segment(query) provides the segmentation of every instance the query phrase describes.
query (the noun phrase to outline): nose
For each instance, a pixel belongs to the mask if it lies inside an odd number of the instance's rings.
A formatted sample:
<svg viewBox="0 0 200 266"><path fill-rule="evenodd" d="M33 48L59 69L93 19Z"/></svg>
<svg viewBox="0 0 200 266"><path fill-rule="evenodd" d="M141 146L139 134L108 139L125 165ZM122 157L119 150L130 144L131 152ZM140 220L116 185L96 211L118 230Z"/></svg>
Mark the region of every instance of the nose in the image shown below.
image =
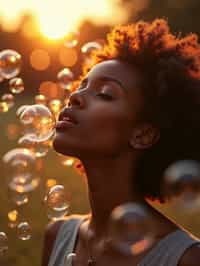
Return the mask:
<svg viewBox="0 0 200 266"><path fill-rule="evenodd" d="M68 104L69 108L71 106L75 106L81 108L83 108L85 104L85 101L83 96L80 91L76 91L72 93L71 93L68 100Z"/></svg>

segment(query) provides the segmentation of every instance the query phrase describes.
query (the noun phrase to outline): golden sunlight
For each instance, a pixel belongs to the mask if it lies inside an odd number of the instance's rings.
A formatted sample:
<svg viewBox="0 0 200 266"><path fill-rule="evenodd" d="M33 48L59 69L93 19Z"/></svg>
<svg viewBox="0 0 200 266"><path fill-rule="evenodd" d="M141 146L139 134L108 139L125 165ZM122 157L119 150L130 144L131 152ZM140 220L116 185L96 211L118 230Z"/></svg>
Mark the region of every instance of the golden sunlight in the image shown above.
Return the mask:
<svg viewBox="0 0 200 266"><path fill-rule="evenodd" d="M118 2L115 0L103 0L99 1L89 0L71 0L73 1L59 0L54 1L48 0L39 1L31 0L16 0L14 4L10 4L8 0L2 0L1 3L0 18L0 22L2 25L4 30L10 30L13 25L13 30L15 29L20 17L25 13L28 12L34 15L38 24L39 30L42 34L44 36L49 39L56 39L63 38L68 32L77 30L77 29L81 22L85 19L89 19L95 22L100 23L111 23L109 24L122 23L126 16L125 12L116 4Z"/></svg>

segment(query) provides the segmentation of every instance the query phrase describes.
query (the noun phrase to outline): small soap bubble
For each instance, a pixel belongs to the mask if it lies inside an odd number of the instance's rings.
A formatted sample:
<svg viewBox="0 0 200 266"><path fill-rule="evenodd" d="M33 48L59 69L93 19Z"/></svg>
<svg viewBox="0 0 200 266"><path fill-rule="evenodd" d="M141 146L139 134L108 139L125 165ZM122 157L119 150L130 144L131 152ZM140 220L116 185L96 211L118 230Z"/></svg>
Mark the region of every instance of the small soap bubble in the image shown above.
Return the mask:
<svg viewBox="0 0 200 266"><path fill-rule="evenodd" d="M35 104L39 104L46 105L47 103L47 99L45 95L39 94L35 96Z"/></svg>
<svg viewBox="0 0 200 266"><path fill-rule="evenodd" d="M129 255L136 255L141 253L150 248L154 242L154 238L153 234L154 230L154 224L151 216L145 207L141 205L133 203L127 203L117 207L112 211L110 219L109 228L109 235L112 245L124 254Z"/></svg>
<svg viewBox="0 0 200 266"><path fill-rule="evenodd" d="M71 31L73 32L69 32L66 37L64 42L64 46L68 48L75 48L73 47L77 46L78 43L79 33L75 31Z"/></svg>
<svg viewBox="0 0 200 266"><path fill-rule="evenodd" d="M28 222L24 222L20 223L17 227L17 234L19 239L22 240L29 240L31 237L32 230L31 227Z"/></svg>
<svg viewBox="0 0 200 266"><path fill-rule="evenodd" d="M8 79L14 78L15 77L20 73L22 60L21 59L21 55L17 52L13 50L7 49L0 52L0 74L3 78Z"/></svg>
<svg viewBox="0 0 200 266"><path fill-rule="evenodd" d="M18 78L14 78L9 81L9 90L14 94L18 94L22 92L23 90L24 92L24 83L22 79L17 77Z"/></svg>
<svg viewBox="0 0 200 266"><path fill-rule="evenodd" d="M69 266L74 265L76 260L77 260L77 257L75 253L69 253L69 254L65 256L65 259L64 266Z"/></svg>
<svg viewBox="0 0 200 266"><path fill-rule="evenodd" d="M47 206L48 210L48 218L51 219L55 219L63 217L67 214L68 214L70 203L69 198L69 194L65 189L63 185L56 185L52 187L51 187L49 191L45 197L45 202Z"/></svg>
<svg viewBox="0 0 200 266"><path fill-rule="evenodd" d="M102 45L100 43L96 42L89 42L85 44L84 44L81 49L81 51L86 58L89 57L90 57L90 56L93 52L97 50L101 50L102 49Z"/></svg>
<svg viewBox="0 0 200 266"><path fill-rule="evenodd" d="M74 77L74 75L72 71L68 68L66 68L62 69L62 70L58 72L57 77L58 83L60 87L64 89L73 81Z"/></svg>
<svg viewBox="0 0 200 266"><path fill-rule="evenodd" d="M182 160L176 162L172 164L165 170L163 178L163 183L162 188L163 194L167 197L171 197L175 196L175 200L177 204L187 211L191 211L190 212L198 210L200 206L200 165L198 162L191 160Z"/></svg>
<svg viewBox="0 0 200 266"><path fill-rule="evenodd" d="M20 117L20 121L23 125L26 133L29 134L29 138L33 141L40 142L46 141L51 138L52 138L55 131L55 117L47 107L43 105L35 104L37 105L32 105L27 107L21 114Z"/></svg>
<svg viewBox="0 0 200 266"><path fill-rule="evenodd" d="M5 232L0 232L0 256L4 256L5 254L8 250L8 238Z"/></svg>
<svg viewBox="0 0 200 266"><path fill-rule="evenodd" d="M0 113L3 113L8 112L9 108L8 104L6 102L2 101L0 101Z"/></svg>
<svg viewBox="0 0 200 266"><path fill-rule="evenodd" d="M9 109L14 106L14 96L12 94L8 93L3 95L2 94L1 101L6 103Z"/></svg>

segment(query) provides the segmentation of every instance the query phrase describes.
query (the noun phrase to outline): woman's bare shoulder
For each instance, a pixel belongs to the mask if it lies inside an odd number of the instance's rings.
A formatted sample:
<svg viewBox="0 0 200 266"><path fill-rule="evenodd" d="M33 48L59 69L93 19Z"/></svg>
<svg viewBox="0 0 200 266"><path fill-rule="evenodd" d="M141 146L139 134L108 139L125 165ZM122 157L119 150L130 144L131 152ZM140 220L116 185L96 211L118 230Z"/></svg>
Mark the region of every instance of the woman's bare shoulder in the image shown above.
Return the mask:
<svg viewBox="0 0 200 266"><path fill-rule="evenodd" d="M179 266L199 266L200 264L200 242L199 244L191 246L192 247L188 248L182 257L178 265Z"/></svg>

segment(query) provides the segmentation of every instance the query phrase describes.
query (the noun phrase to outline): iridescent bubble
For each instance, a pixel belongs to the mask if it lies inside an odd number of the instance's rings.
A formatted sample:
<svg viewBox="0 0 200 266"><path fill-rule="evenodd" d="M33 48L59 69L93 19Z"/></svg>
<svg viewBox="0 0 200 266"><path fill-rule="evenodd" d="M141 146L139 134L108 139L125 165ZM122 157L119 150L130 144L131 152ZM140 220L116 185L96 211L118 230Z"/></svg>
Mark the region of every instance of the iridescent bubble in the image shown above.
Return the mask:
<svg viewBox="0 0 200 266"><path fill-rule="evenodd" d="M181 160L183 161L178 161L171 165L165 170L163 179L163 183L162 187L163 193L166 197L171 197L176 196L175 201L176 199L176 204L180 205L182 209L184 209L191 212L199 209L200 205L200 165L198 162L191 160Z"/></svg>
<svg viewBox="0 0 200 266"><path fill-rule="evenodd" d="M65 266L69 266L74 265L77 259L77 257L76 253L70 253L65 256L64 264Z"/></svg>
<svg viewBox="0 0 200 266"><path fill-rule="evenodd" d="M33 190L37 187L39 183L39 179L36 175L35 173L36 163L36 158L35 154L31 151L27 149L21 148L17 148L7 152L3 157L3 160L8 181L8 186L11 190L16 191L20 193L29 192Z"/></svg>
<svg viewBox="0 0 200 266"><path fill-rule="evenodd" d="M45 201L48 209L48 214L47 214L49 219L57 219L63 217L67 214L68 214L70 203L69 198L69 194L65 189L63 185L56 185L52 187L51 187L49 191L45 197Z"/></svg>
<svg viewBox="0 0 200 266"><path fill-rule="evenodd" d="M14 106L14 96L11 94L3 94L1 98L2 102L5 102L7 105L9 109Z"/></svg>
<svg viewBox="0 0 200 266"><path fill-rule="evenodd" d="M5 232L0 232L0 256L4 256L8 249L8 238Z"/></svg>
<svg viewBox="0 0 200 266"><path fill-rule="evenodd" d="M29 134L29 138L33 141L40 142L46 141L52 137L55 131L55 117L47 107L43 105L32 105L28 107L21 113L20 117L20 121L23 125L25 130L25 133Z"/></svg>
<svg viewBox="0 0 200 266"><path fill-rule="evenodd" d="M145 207L141 205L133 203L127 203L117 207L113 210L110 218L109 229L109 235L112 245L118 250L124 254L129 255L136 255L141 253L150 248L154 242L154 234L153 236L154 228L154 224L151 216Z"/></svg>
<svg viewBox="0 0 200 266"><path fill-rule="evenodd" d="M21 55L17 52L13 50L7 49L0 52L0 74L3 78L8 79L10 79L17 76L19 73L21 69L21 63L22 63L21 59Z"/></svg>
<svg viewBox="0 0 200 266"><path fill-rule="evenodd" d="M22 79L18 77L14 78L9 81L9 90L14 94L18 94L22 92L23 90L24 92L24 83Z"/></svg>
<svg viewBox="0 0 200 266"><path fill-rule="evenodd" d="M47 103L47 99L45 95L39 94L35 96L35 103L38 104L46 105Z"/></svg>
<svg viewBox="0 0 200 266"><path fill-rule="evenodd" d="M9 109L9 107L7 103L3 101L0 101L0 113L4 113L8 111Z"/></svg>
<svg viewBox="0 0 200 266"><path fill-rule="evenodd" d="M58 82L60 86L60 87L65 89L73 80L74 79L74 75L72 71L69 68L66 68L62 69L62 70L58 72L57 77Z"/></svg>
<svg viewBox="0 0 200 266"><path fill-rule="evenodd" d="M79 33L74 31L75 32L69 32L66 37L64 42L64 46L68 48L72 48L76 46L78 43Z"/></svg>
<svg viewBox="0 0 200 266"><path fill-rule="evenodd" d="M18 143L21 147L26 148L34 152L35 156L38 158L46 156L49 150L50 146L48 141L42 142L40 142L32 141L32 136L31 134L27 134L23 136L18 140Z"/></svg>
<svg viewBox="0 0 200 266"><path fill-rule="evenodd" d="M17 234L19 239L22 240L29 240L31 237L32 231L31 227L28 222L24 222L20 223L17 227Z"/></svg>

